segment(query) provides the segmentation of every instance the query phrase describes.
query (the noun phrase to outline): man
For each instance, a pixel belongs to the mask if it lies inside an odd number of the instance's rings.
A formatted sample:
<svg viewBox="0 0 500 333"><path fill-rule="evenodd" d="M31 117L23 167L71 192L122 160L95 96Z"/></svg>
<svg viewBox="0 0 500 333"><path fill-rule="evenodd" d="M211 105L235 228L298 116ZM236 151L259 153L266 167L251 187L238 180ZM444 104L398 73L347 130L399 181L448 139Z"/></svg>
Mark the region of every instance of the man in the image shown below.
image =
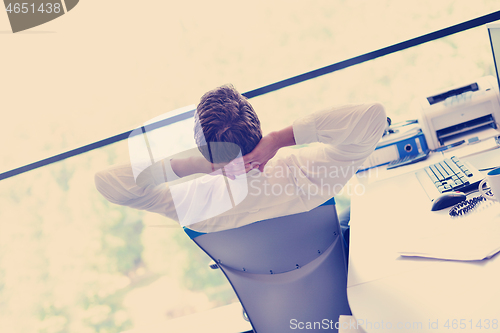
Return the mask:
<svg viewBox="0 0 500 333"><path fill-rule="evenodd" d="M299 119L286 128L272 132L263 137L259 120L251 104L229 84L207 92L201 99L196 110L194 136L201 155L186 158L170 157L154 164L145 170L135 179L131 165L115 166L96 174L95 180L97 188L106 199L114 203L158 213L171 218L200 232L211 232L239 227L261 220L308 211L320 205L338 193L375 148L384 131L386 120L384 108L378 103L341 106L314 113ZM208 174L174 187L169 185L172 181L195 174ZM291 150L277 155L278 151L283 147L309 144L309 146ZM224 203L227 198L231 199L230 205Z"/></svg>

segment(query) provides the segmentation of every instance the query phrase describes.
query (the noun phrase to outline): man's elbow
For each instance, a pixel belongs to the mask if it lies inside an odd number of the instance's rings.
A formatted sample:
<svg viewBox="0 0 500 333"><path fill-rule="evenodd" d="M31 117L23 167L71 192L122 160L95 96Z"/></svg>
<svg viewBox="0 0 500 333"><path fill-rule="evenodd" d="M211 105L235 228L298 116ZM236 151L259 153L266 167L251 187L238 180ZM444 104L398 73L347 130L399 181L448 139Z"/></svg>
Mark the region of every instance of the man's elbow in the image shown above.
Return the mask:
<svg viewBox="0 0 500 333"><path fill-rule="evenodd" d="M387 117L386 112L384 106L380 103L377 102L372 104L369 109L372 114L372 116L374 120L374 122L378 123L384 127L385 127L386 121L387 121Z"/></svg>
<svg viewBox="0 0 500 333"><path fill-rule="evenodd" d="M104 198L110 202L117 204L121 204L120 200L119 200L112 195L112 185L107 181L108 175L105 171L98 171L94 176L94 183L97 190Z"/></svg>
<svg viewBox="0 0 500 333"><path fill-rule="evenodd" d="M368 111L370 118L370 122L373 126L373 135L379 139L381 138L386 128L387 122L387 117L386 112L384 106L380 103L374 103L369 107Z"/></svg>
<svg viewBox="0 0 500 333"><path fill-rule="evenodd" d="M105 196L105 192L104 189L105 189L107 185L105 174L103 171L98 171L94 176L94 183L95 187L100 194L104 196Z"/></svg>

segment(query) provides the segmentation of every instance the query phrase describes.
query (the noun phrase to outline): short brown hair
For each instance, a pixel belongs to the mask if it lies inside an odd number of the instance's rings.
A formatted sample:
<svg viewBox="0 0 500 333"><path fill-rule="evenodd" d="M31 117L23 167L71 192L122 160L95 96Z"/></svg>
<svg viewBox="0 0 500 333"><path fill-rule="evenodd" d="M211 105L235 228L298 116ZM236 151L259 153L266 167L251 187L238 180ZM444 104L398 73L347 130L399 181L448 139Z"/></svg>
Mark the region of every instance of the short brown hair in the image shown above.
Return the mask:
<svg viewBox="0 0 500 333"><path fill-rule="evenodd" d="M232 85L224 85L208 92L203 95L197 107L195 119L195 139L199 149L206 159L212 162L228 162L236 157L233 151L226 152L220 151L214 156L214 152L210 152L206 144L212 142L227 142L236 144L241 150L242 155L245 155L252 151L262 138L262 133L259 119L253 108L246 98L239 93ZM222 146L235 147L234 145L224 145Z"/></svg>

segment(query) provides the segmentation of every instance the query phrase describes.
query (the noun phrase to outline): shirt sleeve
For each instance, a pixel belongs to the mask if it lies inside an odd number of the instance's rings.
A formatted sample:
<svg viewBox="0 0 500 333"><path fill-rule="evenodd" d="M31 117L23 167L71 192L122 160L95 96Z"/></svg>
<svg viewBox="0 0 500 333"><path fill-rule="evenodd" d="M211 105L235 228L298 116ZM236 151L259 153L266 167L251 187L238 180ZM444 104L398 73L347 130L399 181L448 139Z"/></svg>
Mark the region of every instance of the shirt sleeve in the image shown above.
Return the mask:
<svg viewBox="0 0 500 333"><path fill-rule="evenodd" d="M345 149L349 149L349 146L356 146L363 145L371 147L379 141L382 135L386 122L386 116L384 108L381 104L377 103L372 104L350 105L320 111L294 121L293 128L295 140L298 145L316 142L324 143L333 146L341 146Z"/></svg>
<svg viewBox="0 0 500 333"><path fill-rule="evenodd" d="M318 196L325 200L341 193L344 186L373 151L381 138L386 125L386 115L383 105L376 103L371 104L347 105L317 112L297 120L293 124L294 137L297 145L315 143L320 143L296 150L286 157L285 161L288 170L292 170L294 175L293 181L297 188L304 189L303 201L312 207L318 203L310 198Z"/></svg>
<svg viewBox="0 0 500 333"><path fill-rule="evenodd" d="M110 167L95 174L95 185L98 191L109 201L113 203L137 209L158 213L171 218L177 220L172 198L169 189L168 184L164 183L158 185L152 184L145 186L140 186L137 184L133 174L132 167L129 163Z"/></svg>
<svg viewBox="0 0 500 333"><path fill-rule="evenodd" d="M378 103L371 104L349 105L320 111L299 119L294 122L293 129L295 141L298 145L316 142L320 142L335 148L338 153L347 154L350 159L355 159L366 158L373 150L380 139L385 128L386 118L384 107Z"/></svg>

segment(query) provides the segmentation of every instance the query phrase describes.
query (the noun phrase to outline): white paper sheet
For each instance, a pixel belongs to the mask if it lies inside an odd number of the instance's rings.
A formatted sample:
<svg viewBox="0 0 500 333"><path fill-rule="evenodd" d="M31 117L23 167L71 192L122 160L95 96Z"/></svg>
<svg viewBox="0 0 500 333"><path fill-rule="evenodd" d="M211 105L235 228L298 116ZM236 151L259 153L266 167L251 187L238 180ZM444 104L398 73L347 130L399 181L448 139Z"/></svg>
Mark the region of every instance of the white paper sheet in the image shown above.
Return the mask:
<svg viewBox="0 0 500 333"><path fill-rule="evenodd" d="M438 229L430 237L408 240L405 244L401 244L401 250L397 252L402 256L414 256L449 260L470 261L482 260L490 257L500 251L500 203L492 201L481 202L476 209L465 215L451 219L447 225L446 230Z"/></svg>

